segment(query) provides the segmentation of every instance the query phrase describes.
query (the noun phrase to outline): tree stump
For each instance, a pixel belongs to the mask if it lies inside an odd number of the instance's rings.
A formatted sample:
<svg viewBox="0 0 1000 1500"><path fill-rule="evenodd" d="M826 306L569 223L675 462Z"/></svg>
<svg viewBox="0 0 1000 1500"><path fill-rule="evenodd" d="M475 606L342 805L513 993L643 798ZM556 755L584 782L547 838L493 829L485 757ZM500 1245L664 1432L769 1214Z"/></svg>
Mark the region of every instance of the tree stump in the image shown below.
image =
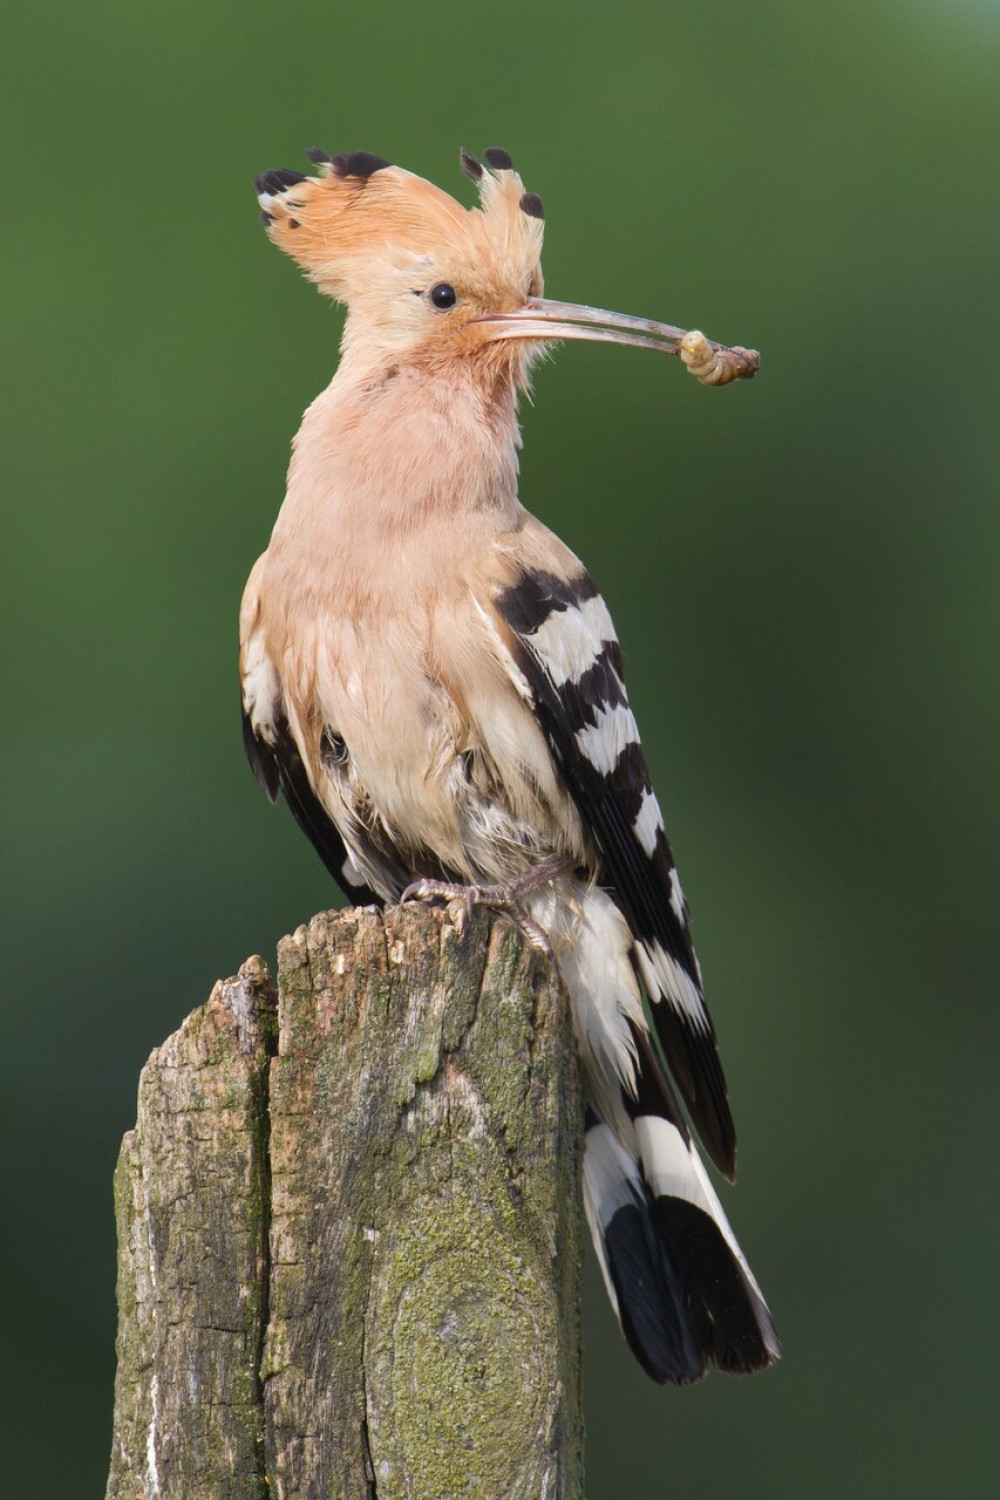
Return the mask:
<svg viewBox="0 0 1000 1500"><path fill-rule="evenodd" d="M568 1004L552 969L506 918L455 906L327 912L280 944L277 994L261 959L253 958L149 1058L140 1081L137 1126L124 1139L116 1177L119 1324L114 1435L108 1500L447 1500L580 1500L582 1490L579 1322L581 1114Z"/></svg>

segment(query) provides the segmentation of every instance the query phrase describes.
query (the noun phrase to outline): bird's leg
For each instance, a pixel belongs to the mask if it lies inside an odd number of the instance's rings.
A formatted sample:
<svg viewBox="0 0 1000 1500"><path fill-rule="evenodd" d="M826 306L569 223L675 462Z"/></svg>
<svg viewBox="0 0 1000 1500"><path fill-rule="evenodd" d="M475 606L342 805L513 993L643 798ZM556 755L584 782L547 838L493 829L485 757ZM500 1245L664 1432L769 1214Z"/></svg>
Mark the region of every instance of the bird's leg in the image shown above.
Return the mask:
<svg viewBox="0 0 1000 1500"><path fill-rule="evenodd" d="M428 878L418 879L405 889L400 899L401 904L409 901L438 899L462 901L470 913L473 907L480 905L491 906L509 913L533 945L552 957L551 947L544 931L527 913L522 904L526 896L555 879L572 865L572 860L564 856L550 856L529 870L503 883L488 885L455 883Z"/></svg>

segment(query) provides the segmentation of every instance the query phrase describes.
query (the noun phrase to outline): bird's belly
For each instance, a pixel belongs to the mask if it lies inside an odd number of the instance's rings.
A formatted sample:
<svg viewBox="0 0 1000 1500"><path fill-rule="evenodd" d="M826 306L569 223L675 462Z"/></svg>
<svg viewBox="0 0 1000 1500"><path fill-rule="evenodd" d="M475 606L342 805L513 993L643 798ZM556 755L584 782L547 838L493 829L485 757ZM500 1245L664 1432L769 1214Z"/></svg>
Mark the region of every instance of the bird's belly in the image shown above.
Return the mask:
<svg viewBox="0 0 1000 1500"><path fill-rule="evenodd" d="M434 865L459 880L502 880L519 873L553 852L577 854L584 843L576 817L558 787L547 749L528 710L505 679L474 678L457 685L408 620L382 618L373 629L345 623L339 631L327 621L316 684L325 722L316 769L317 792L353 852L362 855L358 842L370 837L415 873Z"/></svg>

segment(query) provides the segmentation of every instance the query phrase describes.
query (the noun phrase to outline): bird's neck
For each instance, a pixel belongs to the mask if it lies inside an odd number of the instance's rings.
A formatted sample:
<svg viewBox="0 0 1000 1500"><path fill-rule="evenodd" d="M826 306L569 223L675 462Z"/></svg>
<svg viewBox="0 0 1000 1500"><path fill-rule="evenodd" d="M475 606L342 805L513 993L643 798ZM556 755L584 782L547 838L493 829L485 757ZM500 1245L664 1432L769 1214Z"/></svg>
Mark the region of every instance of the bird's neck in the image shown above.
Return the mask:
<svg viewBox="0 0 1000 1500"><path fill-rule="evenodd" d="M503 373L462 368L442 372L405 364L370 370L345 360L331 383L307 411L294 445L286 507L296 513L306 507L326 525L339 530L360 519L369 535L387 529L404 534L435 523L478 513L505 528L518 508L517 495L519 432L516 413L516 387Z"/></svg>

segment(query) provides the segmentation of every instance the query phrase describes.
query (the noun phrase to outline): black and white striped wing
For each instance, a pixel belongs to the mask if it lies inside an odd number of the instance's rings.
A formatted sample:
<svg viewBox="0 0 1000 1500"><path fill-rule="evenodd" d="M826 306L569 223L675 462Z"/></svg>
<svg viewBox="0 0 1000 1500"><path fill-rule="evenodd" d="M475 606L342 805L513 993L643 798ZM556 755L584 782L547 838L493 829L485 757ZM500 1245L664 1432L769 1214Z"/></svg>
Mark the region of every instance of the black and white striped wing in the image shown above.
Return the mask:
<svg viewBox="0 0 1000 1500"><path fill-rule="evenodd" d="M687 910L625 689L620 648L607 607L589 575L582 570L568 579L538 570L526 570L494 599L515 664L574 801L601 854L600 883L612 893L627 918L635 940L635 961L649 998L659 1041L695 1126L715 1164L730 1180L735 1174L735 1135L712 1023L702 996L700 974L690 935Z"/></svg>

